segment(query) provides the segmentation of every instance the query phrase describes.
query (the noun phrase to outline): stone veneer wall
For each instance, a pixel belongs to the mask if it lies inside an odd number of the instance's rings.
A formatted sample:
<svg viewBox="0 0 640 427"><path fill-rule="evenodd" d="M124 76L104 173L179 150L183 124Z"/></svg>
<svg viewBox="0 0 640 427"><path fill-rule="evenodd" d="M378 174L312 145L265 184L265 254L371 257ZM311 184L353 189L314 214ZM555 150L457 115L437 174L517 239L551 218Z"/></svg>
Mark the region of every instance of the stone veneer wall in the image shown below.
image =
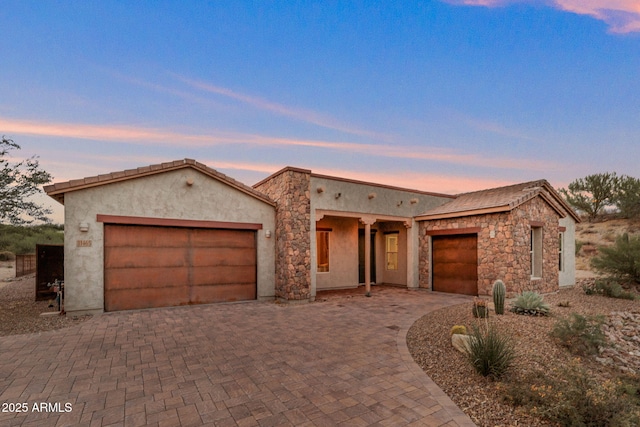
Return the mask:
<svg viewBox="0 0 640 427"><path fill-rule="evenodd" d="M539 196L508 212L428 221L421 221L419 225L419 279L421 287L430 287L430 240L427 231L458 229L480 227L482 231L478 232L478 295L490 295L494 280L500 279L505 282L508 297L512 297L526 290L532 290L541 293L549 293L559 289L558 253L559 237L558 223L560 216ZM541 279L530 279L530 231L532 222L543 222L543 273ZM490 238L491 231L495 231L495 238Z"/></svg>
<svg viewBox="0 0 640 427"><path fill-rule="evenodd" d="M288 168L269 179L258 184L255 188L275 200L277 204L276 211L276 229L274 233L276 241L276 264L275 297L287 300L305 300L310 298L311 270L310 233L311 229L310 212L310 171Z"/></svg>

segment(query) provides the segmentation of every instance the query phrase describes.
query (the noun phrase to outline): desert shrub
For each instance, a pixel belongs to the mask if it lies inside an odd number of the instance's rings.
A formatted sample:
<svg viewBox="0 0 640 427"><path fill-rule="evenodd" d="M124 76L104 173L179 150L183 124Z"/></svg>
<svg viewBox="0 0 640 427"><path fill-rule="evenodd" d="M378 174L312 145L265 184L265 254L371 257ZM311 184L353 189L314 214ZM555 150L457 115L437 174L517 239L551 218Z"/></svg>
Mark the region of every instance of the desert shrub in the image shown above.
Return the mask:
<svg viewBox="0 0 640 427"><path fill-rule="evenodd" d="M17 255L22 254L34 253L36 244L64 244L64 235L62 226L52 225L24 226L17 226L0 224L0 251L8 251Z"/></svg>
<svg viewBox="0 0 640 427"><path fill-rule="evenodd" d="M591 375L575 361L567 366L558 367L554 372L534 371L525 379L508 383L503 388L504 400L516 406L524 406L532 415L541 417L564 426L606 427L613 426L625 427L637 426L640 421L638 414L638 398L630 393L637 389L620 379L600 381L590 376Z"/></svg>
<svg viewBox="0 0 640 427"><path fill-rule="evenodd" d="M588 282L583 284L582 287L586 295L599 295L599 291L597 288L595 280L594 282Z"/></svg>
<svg viewBox="0 0 640 427"><path fill-rule="evenodd" d="M0 251L0 261L11 261L15 259L15 255L11 252L7 251Z"/></svg>
<svg viewBox="0 0 640 427"><path fill-rule="evenodd" d="M525 291L516 297L516 298L512 303L511 311L517 314L532 315L548 315L550 309L549 305L544 302L542 296L536 292L532 291Z"/></svg>
<svg viewBox="0 0 640 427"><path fill-rule="evenodd" d="M575 255L578 256L581 249L585 242L580 241L576 240L575 243Z"/></svg>
<svg viewBox="0 0 640 427"><path fill-rule="evenodd" d="M616 239L615 244L610 247L603 247L599 248L599 254L590 260L592 267L597 271L622 280L630 280L640 284L640 236L630 237L627 232Z"/></svg>
<svg viewBox="0 0 640 427"><path fill-rule="evenodd" d="M487 323L485 327L473 326L470 340L468 357L472 365L479 374L494 379L501 378L511 367L515 356L514 345L510 336L506 335L501 335L491 324Z"/></svg>
<svg viewBox="0 0 640 427"><path fill-rule="evenodd" d="M572 313L569 319L562 319L557 322L551 332L551 336L557 340L561 345L569 349L570 352L579 355L588 355L597 354L599 347L606 346L606 341L605 336L602 330L602 326L605 320L604 316L584 316L577 313Z"/></svg>
<svg viewBox="0 0 640 427"><path fill-rule="evenodd" d="M583 289L587 295L600 295L612 298L635 300L636 296L634 293L626 291L623 288L617 281L610 279L598 279L593 282L584 284Z"/></svg>

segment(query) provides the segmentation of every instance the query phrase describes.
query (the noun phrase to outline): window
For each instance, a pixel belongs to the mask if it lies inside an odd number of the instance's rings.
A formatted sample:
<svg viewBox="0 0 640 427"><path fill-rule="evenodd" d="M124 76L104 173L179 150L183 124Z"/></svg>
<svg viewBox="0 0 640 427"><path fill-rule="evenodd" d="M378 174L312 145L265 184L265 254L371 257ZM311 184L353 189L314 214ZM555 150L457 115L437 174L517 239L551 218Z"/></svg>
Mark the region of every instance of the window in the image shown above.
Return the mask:
<svg viewBox="0 0 640 427"><path fill-rule="evenodd" d="M531 226L530 249L531 273L531 278L541 278L542 276L542 227Z"/></svg>
<svg viewBox="0 0 640 427"><path fill-rule="evenodd" d="M559 267L559 271L564 271L564 233L560 231L559 236L559 259L558 263Z"/></svg>
<svg viewBox="0 0 640 427"><path fill-rule="evenodd" d="M391 233L386 235L386 242L385 246L386 258L386 270L398 270L398 233Z"/></svg>
<svg viewBox="0 0 640 427"><path fill-rule="evenodd" d="M329 272L329 231L316 231L317 255L317 272Z"/></svg>

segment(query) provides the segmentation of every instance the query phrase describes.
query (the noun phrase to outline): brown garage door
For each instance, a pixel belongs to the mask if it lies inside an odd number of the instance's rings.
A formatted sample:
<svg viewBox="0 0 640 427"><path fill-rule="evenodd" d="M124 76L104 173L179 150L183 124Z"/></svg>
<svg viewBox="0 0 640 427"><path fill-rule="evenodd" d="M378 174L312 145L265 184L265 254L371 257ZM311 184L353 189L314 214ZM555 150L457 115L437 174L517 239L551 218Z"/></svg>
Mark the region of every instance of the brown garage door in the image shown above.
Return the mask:
<svg viewBox="0 0 640 427"><path fill-rule="evenodd" d="M105 311L110 311L256 299L256 245L255 230L230 230L105 224L104 241L105 260L104 285Z"/></svg>
<svg viewBox="0 0 640 427"><path fill-rule="evenodd" d="M437 291L470 295L477 295L477 234L470 234L468 235L442 236L433 236L433 290Z"/></svg>

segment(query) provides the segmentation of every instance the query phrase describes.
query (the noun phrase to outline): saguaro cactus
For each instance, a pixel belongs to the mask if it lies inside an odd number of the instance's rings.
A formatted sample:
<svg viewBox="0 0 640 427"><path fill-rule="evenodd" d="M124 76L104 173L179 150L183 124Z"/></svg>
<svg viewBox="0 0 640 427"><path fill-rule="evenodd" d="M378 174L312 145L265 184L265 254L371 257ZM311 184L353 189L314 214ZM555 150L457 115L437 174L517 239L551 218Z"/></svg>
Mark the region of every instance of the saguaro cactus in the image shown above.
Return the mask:
<svg viewBox="0 0 640 427"><path fill-rule="evenodd" d="M495 312L497 314L504 314L504 307L506 288L504 282L501 280L495 280L493 287L493 297Z"/></svg>

